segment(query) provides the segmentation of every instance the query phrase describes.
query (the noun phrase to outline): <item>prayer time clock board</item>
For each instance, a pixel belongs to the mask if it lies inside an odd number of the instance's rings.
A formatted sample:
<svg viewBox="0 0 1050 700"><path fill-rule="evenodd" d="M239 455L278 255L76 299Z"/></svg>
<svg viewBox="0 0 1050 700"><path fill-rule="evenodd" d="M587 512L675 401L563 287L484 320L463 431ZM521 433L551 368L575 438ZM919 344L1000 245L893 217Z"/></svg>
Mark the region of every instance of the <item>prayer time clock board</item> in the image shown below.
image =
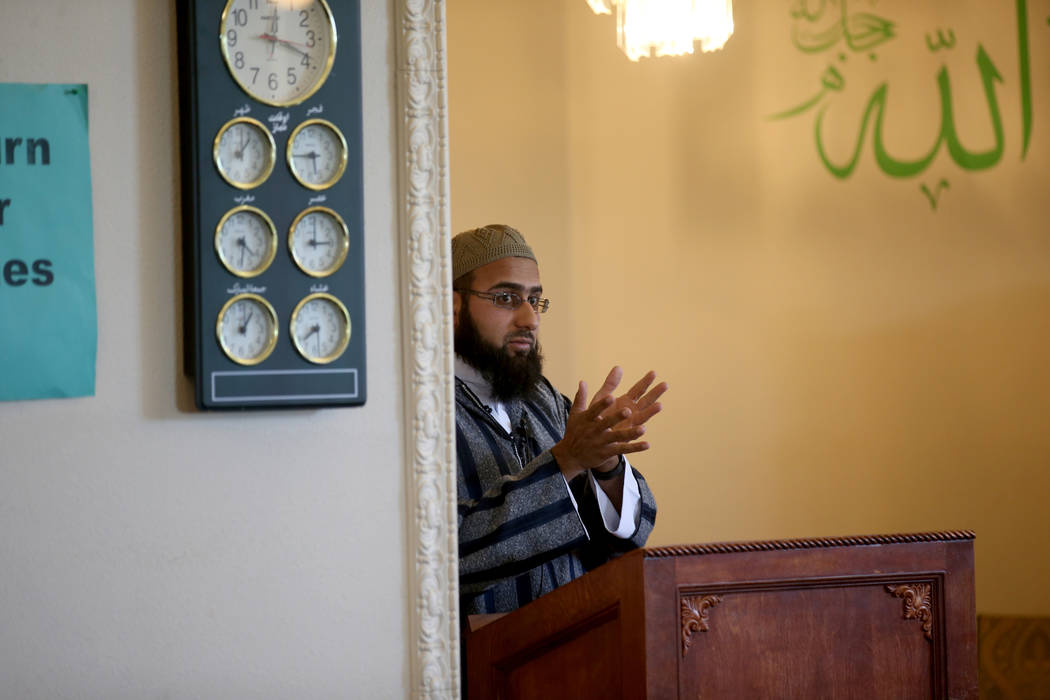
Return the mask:
<svg viewBox="0 0 1050 700"><path fill-rule="evenodd" d="M366 397L364 299L360 20L358 0L178 0L184 264L186 372L194 377L197 406L205 410L364 404Z"/></svg>

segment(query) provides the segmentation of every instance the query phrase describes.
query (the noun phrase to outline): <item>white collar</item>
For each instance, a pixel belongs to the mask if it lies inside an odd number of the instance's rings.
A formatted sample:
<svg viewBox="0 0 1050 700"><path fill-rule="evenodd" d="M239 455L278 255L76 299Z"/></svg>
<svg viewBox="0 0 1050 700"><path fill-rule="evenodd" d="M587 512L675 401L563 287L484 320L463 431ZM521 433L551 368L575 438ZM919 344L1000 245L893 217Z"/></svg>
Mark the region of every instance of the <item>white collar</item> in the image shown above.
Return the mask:
<svg viewBox="0 0 1050 700"><path fill-rule="evenodd" d="M454 375L465 383L481 403L488 407L492 416L510 433L511 427L509 415L504 404L493 396L491 384L484 378L480 371L470 365L457 354L455 358Z"/></svg>

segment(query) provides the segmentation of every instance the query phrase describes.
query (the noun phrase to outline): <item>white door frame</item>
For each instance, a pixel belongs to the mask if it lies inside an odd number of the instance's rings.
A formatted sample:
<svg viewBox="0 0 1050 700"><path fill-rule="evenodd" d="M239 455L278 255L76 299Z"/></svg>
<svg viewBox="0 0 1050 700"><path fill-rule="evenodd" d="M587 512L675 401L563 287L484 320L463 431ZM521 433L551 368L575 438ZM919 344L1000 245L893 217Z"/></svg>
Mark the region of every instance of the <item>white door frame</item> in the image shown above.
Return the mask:
<svg viewBox="0 0 1050 700"><path fill-rule="evenodd" d="M409 615L410 697L420 699L459 698L458 570L451 303L448 118L444 0L397 0L395 14L397 93L398 214L403 352L406 473Z"/></svg>

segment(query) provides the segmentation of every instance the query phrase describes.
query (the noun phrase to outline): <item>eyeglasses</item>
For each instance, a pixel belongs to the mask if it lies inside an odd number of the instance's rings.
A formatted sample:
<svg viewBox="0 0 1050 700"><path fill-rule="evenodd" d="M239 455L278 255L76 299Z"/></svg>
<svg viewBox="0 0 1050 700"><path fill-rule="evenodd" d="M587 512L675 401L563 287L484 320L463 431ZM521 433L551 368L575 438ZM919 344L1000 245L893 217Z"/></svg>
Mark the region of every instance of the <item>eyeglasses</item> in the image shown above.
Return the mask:
<svg viewBox="0 0 1050 700"><path fill-rule="evenodd" d="M531 295L525 298L513 292L503 291L490 293L467 289L453 289L458 292L475 295L481 298L488 299L497 307L510 310L518 309L525 301L538 313L547 313L551 300Z"/></svg>

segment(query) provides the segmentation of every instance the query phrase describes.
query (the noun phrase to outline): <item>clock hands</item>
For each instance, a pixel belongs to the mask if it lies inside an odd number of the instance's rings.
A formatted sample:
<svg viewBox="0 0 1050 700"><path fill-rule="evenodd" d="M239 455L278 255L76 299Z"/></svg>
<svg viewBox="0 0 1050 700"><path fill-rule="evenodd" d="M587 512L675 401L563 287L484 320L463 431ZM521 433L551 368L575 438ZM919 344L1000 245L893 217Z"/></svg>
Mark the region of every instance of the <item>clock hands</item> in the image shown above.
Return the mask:
<svg viewBox="0 0 1050 700"><path fill-rule="evenodd" d="M249 310L247 317L245 317L242 324L238 327L237 332L242 335L246 335L247 331L247 327L254 313L254 310Z"/></svg>
<svg viewBox="0 0 1050 700"><path fill-rule="evenodd" d="M279 44L288 48L298 53L303 56L310 56L307 45L278 37L275 33L263 33L254 38L265 40L270 42L271 57L273 55L274 47Z"/></svg>
<svg viewBox="0 0 1050 700"><path fill-rule="evenodd" d="M257 254L247 243L245 236L238 237L235 242L241 251L240 265L243 267L244 263L244 255L246 250L252 257L257 257Z"/></svg>
<svg viewBox="0 0 1050 700"><path fill-rule="evenodd" d="M241 134L241 141L238 147L234 151L234 156L236 160L243 160L244 154L248 141L248 137L247 132L242 129L238 129Z"/></svg>
<svg viewBox="0 0 1050 700"><path fill-rule="evenodd" d="M312 229L312 237L310 241L308 241L308 245L314 248L323 245L331 245L332 241L319 241L317 238L317 218L311 217Z"/></svg>
<svg viewBox="0 0 1050 700"><path fill-rule="evenodd" d="M310 327L309 332L300 338L300 343L304 345L311 336L317 335L317 339L315 342L316 349L316 354L320 355L320 333L321 325L316 323Z"/></svg>
<svg viewBox="0 0 1050 700"><path fill-rule="evenodd" d="M317 160L320 156L320 154L314 151L309 151L311 152L299 154L293 153L293 158L307 158L311 159L313 171L316 175L317 169Z"/></svg>

